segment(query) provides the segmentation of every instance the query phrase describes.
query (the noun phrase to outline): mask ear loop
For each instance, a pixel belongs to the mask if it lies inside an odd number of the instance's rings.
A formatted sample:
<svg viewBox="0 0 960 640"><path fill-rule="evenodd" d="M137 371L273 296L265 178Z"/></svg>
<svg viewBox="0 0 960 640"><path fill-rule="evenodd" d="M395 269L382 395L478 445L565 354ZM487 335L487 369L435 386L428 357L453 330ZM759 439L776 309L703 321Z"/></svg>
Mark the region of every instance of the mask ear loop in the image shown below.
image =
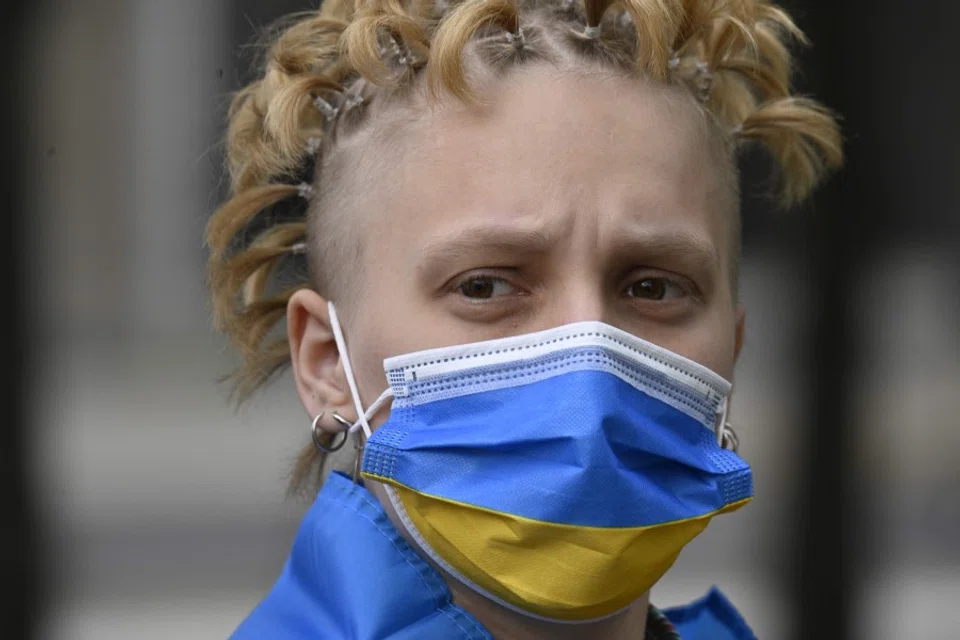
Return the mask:
<svg viewBox="0 0 960 640"><path fill-rule="evenodd" d="M349 426L346 433L353 434L362 429L363 434L359 436L356 448L354 467L352 477L354 484L358 482L366 439L371 438L372 432L369 421L393 396L393 390L389 386L365 412L363 408L359 392L354 375L341 325L333 302L328 302L328 311L332 328L340 357L343 363L345 373L358 418L357 422Z"/></svg>
<svg viewBox="0 0 960 640"><path fill-rule="evenodd" d="M334 304L328 301L328 310L331 324L341 360L343 364L345 373L358 418L357 422L350 427L349 432L354 433L361 428L367 438L371 437L372 433L369 421L385 404L393 395L392 389L388 387L365 412L363 408L344 337Z"/></svg>
<svg viewBox="0 0 960 640"><path fill-rule="evenodd" d="M739 447L739 438L733 428L728 422L729 402L729 393L723 400L722 410L718 411L719 419L719 423L716 429L717 440L718 444L721 448L728 449L736 453Z"/></svg>

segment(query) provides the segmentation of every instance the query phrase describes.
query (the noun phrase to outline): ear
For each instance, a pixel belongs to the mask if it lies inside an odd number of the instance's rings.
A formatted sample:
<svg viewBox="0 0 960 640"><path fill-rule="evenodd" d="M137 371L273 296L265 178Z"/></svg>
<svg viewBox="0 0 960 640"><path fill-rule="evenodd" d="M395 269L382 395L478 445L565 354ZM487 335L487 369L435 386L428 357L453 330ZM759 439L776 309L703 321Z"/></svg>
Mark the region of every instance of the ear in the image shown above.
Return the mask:
<svg viewBox="0 0 960 640"><path fill-rule="evenodd" d="M745 327L745 321L746 311L744 306L741 302L737 302L735 312L736 316L735 335L735 347L734 362L738 361L744 343Z"/></svg>
<svg viewBox="0 0 960 640"><path fill-rule="evenodd" d="M320 420L318 425L326 431L337 432L343 429L336 421L328 418L335 411L350 420L353 409L349 388L331 326L327 301L314 291L307 289L300 289L292 294L287 304L287 326L293 372L298 394L305 409L311 418L325 411L327 419Z"/></svg>

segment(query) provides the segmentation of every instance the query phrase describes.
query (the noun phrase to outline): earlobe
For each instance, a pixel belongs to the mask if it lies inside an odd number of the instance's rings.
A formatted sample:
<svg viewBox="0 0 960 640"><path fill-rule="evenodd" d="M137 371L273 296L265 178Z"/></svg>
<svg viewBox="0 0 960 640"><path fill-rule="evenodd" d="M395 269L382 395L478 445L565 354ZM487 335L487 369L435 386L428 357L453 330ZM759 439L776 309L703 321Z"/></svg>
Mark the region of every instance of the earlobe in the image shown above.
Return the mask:
<svg viewBox="0 0 960 640"><path fill-rule="evenodd" d="M342 411L350 405L350 395L330 321L327 301L314 291L302 288L291 295L287 308L287 326L293 372L299 397L307 413L311 418L322 412ZM321 420L320 425L331 430L339 430L335 422Z"/></svg>
<svg viewBox="0 0 960 640"><path fill-rule="evenodd" d="M744 305L739 302L736 304L735 315L735 345L734 362L738 361L739 359L744 342L745 330L745 321L746 311Z"/></svg>

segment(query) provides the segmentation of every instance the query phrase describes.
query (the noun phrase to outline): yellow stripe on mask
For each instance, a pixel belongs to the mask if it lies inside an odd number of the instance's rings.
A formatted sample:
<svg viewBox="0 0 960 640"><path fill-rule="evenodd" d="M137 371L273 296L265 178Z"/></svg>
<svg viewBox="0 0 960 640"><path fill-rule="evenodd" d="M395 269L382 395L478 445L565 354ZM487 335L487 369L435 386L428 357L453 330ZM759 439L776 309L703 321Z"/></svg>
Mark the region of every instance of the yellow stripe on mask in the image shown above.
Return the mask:
<svg viewBox="0 0 960 640"><path fill-rule="evenodd" d="M746 499L705 515L663 524L629 528L609 528L550 523L494 511L422 494L385 478L370 477L393 486L408 516L419 533L432 549L465 578L497 598L537 615L560 620L587 620L607 616L627 606L648 591L671 566L684 546L705 529L712 516L738 509L752 499Z"/></svg>

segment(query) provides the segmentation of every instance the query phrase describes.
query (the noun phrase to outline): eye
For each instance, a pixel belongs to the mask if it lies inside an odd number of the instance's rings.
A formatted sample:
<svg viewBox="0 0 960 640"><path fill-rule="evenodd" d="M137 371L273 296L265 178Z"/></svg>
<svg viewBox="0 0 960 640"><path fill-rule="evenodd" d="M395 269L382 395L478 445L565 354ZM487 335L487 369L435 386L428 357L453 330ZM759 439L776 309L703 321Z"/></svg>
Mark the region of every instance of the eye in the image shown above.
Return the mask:
<svg viewBox="0 0 960 640"><path fill-rule="evenodd" d="M466 298L477 300L484 300L511 294L517 292L516 288L504 279L488 276L473 276L459 283L455 289Z"/></svg>
<svg viewBox="0 0 960 640"><path fill-rule="evenodd" d="M635 282L627 288L626 293L627 297L656 301L684 297L686 292L683 286L666 278L658 277L649 277Z"/></svg>

